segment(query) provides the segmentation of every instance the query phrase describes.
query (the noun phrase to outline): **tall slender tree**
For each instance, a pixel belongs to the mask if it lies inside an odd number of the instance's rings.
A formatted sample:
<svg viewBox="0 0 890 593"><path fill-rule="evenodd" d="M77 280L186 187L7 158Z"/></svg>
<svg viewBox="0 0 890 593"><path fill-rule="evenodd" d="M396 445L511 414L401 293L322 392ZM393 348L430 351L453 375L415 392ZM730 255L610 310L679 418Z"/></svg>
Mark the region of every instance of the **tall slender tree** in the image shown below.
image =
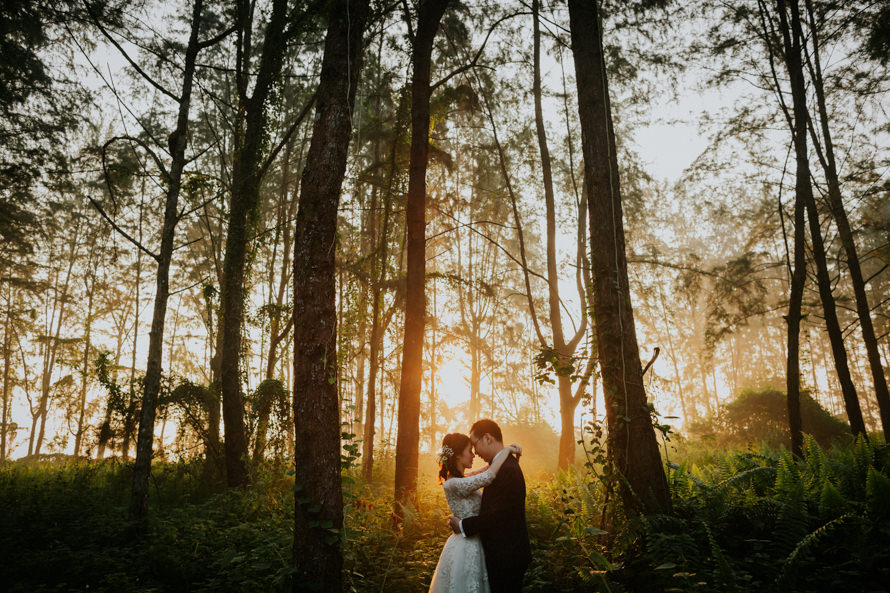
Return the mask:
<svg viewBox="0 0 890 593"><path fill-rule="evenodd" d="M806 106L798 104L802 98L794 94L793 143L796 161L794 214L792 225L794 236L794 262L787 261L790 278L790 289L788 311L785 317L787 332L786 394L792 453L797 456L802 455L802 423L800 405L800 332L803 295L806 279L806 264L805 245L806 225L805 212L808 192L812 194L806 138L806 117L798 112ZM791 79L792 86L803 84L796 79L801 76L801 39L795 32L788 37L785 1L778 0L778 9L782 18L784 50L783 54ZM766 23L765 7L759 2L761 22ZM771 61L774 56L768 36L766 37ZM784 222L783 208L780 201L779 213ZM778 85L778 78L774 76L774 83Z"/></svg>
<svg viewBox="0 0 890 593"><path fill-rule="evenodd" d="M581 322L572 336L567 340L562 321L562 302L560 298L556 250L556 202L552 176L551 158L547 142L543 113L540 65L541 58L539 0L532 0L533 19L533 89L536 130L541 160L541 170L544 189L546 214L546 250L549 318L552 335L554 357L553 364L557 370L557 379L560 407L560 440L558 458L558 467L563 470L574 463L576 443L574 424L575 411L583 395L586 384L592 370L595 358L591 356L585 364L586 368L577 391L572 390L573 357L578 346L586 333L588 320L584 273L588 268L584 265L585 221L583 216L578 216L578 246L576 262L576 274L580 300ZM586 203L586 194L579 205L579 213L583 214Z"/></svg>
<svg viewBox="0 0 890 593"><path fill-rule="evenodd" d="M269 17L264 30L264 38L252 92L248 93L253 51L254 3L248 0L239 0L237 4L237 49L236 82L238 102L235 124L232 186L220 296L220 389L222 397L225 440L226 477L229 486L245 486L249 477L247 467L247 439L244 421L244 402L241 383L240 362L243 330L245 278L248 255L248 247L257 219L261 183L268 164L263 148L268 132L267 104L280 80L287 43L300 29L304 19L314 18L314 7L308 7L301 18L288 14L288 0L273 0Z"/></svg>
<svg viewBox="0 0 890 593"><path fill-rule="evenodd" d="M831 213L836 225L846 257L846 261L854 294L857 312L881 419L885 440L890 439L890 393L882 363L861 265L853 233L842 198L840 181L828 113L820 53L820 33L818 29L812 0L804 0L809 24L809 35L812 47L807 64L817 104L818 128L821 132L821 142L815 124L808 127L827 182L827 195Z"/></svg>
<svg viewBox="0 0 890 593"><path fill-rule="evenodd" d="M594 315L606 405L609 453L616 469L624 478L619 488L627 508L647 511L669 511L672 506L646 396L629 289L619 174L598 5L584 0L568 0L570 28L575 67L584 160L584 183L588 199L593 283Z"/></svg>
<svg viewBox="0 0 890 593"><path fill-rule="evenodd" d="M799 167L798 180L801 198L807 211L813 257L815 263L819 293L836 369L848 417L853 434L865 434L865 427L858 398L849 367L847 354L833 296L821 226L821 221L810 181L811 174L807 154L807 136L805 127L809 119L801 51L803 37L798 0L792 0L788 3L784 0L777 0L777 8L784 48L785 64L790 78L793 103L793 125L790 119ZM790 21L787 13L790 6Z"/></svg>
<svg viewBox="0 0 890 593"><path fill-rule="evenodd" d="M352 113L361 64L364 30L369 10L369 0L336 0L331 2L311 141L301 182L301 192L294 239L294 380L295 456L295 498L293 559L296 569L293 583L294 591L322 591L334 593L342 590L342 551L339 533L343 522L343 506L340 476L341 456L341 431L337 385L337 355L335 246L337 239L338 206L352 129Z"/></svg>
<svg viewBox="0 0 890 593"><path fill-rule="evenodd" d="M426 300L425 292L426 270L426 178L429 150L429 142L432 50L435 37L450 0L420 0L417 10L417 27L412 36L411 137L408 190L406 212L407 244L407 260L405 316L401 374L398 405L398 429L396 447L395 500L397 504L413 503L416 495L419 447L419 424Z"/></svg>
<svg viewBox="0 0 890 593"><path fill-rule="evenodd" d="M161 377L164 328L169 290L169 276L174 248L175 229L182 215L178 210L184 172L187 162L186 152L193 83L199 51L221 42L228 34L228 30L203 41L199 39L202 21L206 18L203 0L194 0L191 11L189 37L185 48L180 90L177 94L151 76L130 56L104 24L104 18L95 5L89 10L93 23L113 46L117 48L129 65L152 87L173 101L177 107L175 125L168 137L166 149L170 154L169 169L146 141L139 138L127 137L112 138L105 146L106 150L113 142L122 141L140 147L150 155L159 169L166 188L160 246L155 254L116 225L97 201L91 199L92 203L116 230L157 262L156 287L141 408L130 510L131 517L142 518L148 513L148 491L154 435L154 429Z"/></svg>

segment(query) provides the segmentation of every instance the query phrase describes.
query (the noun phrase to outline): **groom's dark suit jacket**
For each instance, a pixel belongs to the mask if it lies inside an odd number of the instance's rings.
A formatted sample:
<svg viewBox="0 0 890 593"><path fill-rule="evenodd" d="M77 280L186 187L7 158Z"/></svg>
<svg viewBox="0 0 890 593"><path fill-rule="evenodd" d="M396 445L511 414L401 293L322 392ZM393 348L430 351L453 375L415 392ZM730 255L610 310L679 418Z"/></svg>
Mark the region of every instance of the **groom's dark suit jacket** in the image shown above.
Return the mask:
<svg viewBox="0 0 890 593"><path fill-rule="evenodd" d="M511 454L501 467L494 481L484 488L480 512L478 516L464 518L460 526L467 537L480 533L492 593L516 592L520 590L523 575L531 561L531 552L525 516L525 505L526 487L523 474L515 457Z"/></svg>

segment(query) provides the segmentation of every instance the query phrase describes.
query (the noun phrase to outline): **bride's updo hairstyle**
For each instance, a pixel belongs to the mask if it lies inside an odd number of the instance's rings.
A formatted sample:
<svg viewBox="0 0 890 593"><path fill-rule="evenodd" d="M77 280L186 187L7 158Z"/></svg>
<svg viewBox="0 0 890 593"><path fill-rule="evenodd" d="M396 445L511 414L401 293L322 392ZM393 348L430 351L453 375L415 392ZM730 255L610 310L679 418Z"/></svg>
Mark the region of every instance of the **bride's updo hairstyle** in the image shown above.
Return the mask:
<svg viewBox="0 0 890 593"><path fill-rule="evenodd" d="M442 447L438 455L439 469L439 482L440 484L451 477L458 476L457 459L471 442L470 438L466 435L459 433L449 433L443 438Z"/></svg>

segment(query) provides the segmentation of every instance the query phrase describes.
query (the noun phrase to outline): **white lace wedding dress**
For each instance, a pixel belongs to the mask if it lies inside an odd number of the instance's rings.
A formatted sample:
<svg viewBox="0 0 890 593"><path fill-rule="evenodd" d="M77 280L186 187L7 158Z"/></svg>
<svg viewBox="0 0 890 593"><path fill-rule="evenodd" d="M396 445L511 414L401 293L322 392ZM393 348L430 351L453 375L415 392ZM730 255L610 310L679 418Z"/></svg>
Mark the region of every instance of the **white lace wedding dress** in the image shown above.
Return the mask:
<svg viewBox="0 0 890 593"><path fill-rule="evenodd" d="M429 589L430 593L490 593L484 553L479 535L467 538L460 534L451 534L442 551ZM443 484L446 499L452 514L461 519L479 514L482 496L480 489L492 483L497 474L489 469L484 472L470 477L448 479Z"/></svg>

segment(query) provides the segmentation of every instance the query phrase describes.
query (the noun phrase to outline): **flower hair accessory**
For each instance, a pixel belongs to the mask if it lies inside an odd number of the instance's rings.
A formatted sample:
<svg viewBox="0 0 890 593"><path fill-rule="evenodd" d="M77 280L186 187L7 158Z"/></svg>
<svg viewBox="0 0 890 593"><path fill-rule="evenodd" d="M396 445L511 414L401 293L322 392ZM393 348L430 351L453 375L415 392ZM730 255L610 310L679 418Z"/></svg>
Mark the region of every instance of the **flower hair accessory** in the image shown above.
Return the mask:
<svg viewBox="0 0 890 593"><path fill-rule="evenodd" d="M438 459L440 464L444 463L454 455L453 451L448 445L443 445L438 455Z"/></svg>

